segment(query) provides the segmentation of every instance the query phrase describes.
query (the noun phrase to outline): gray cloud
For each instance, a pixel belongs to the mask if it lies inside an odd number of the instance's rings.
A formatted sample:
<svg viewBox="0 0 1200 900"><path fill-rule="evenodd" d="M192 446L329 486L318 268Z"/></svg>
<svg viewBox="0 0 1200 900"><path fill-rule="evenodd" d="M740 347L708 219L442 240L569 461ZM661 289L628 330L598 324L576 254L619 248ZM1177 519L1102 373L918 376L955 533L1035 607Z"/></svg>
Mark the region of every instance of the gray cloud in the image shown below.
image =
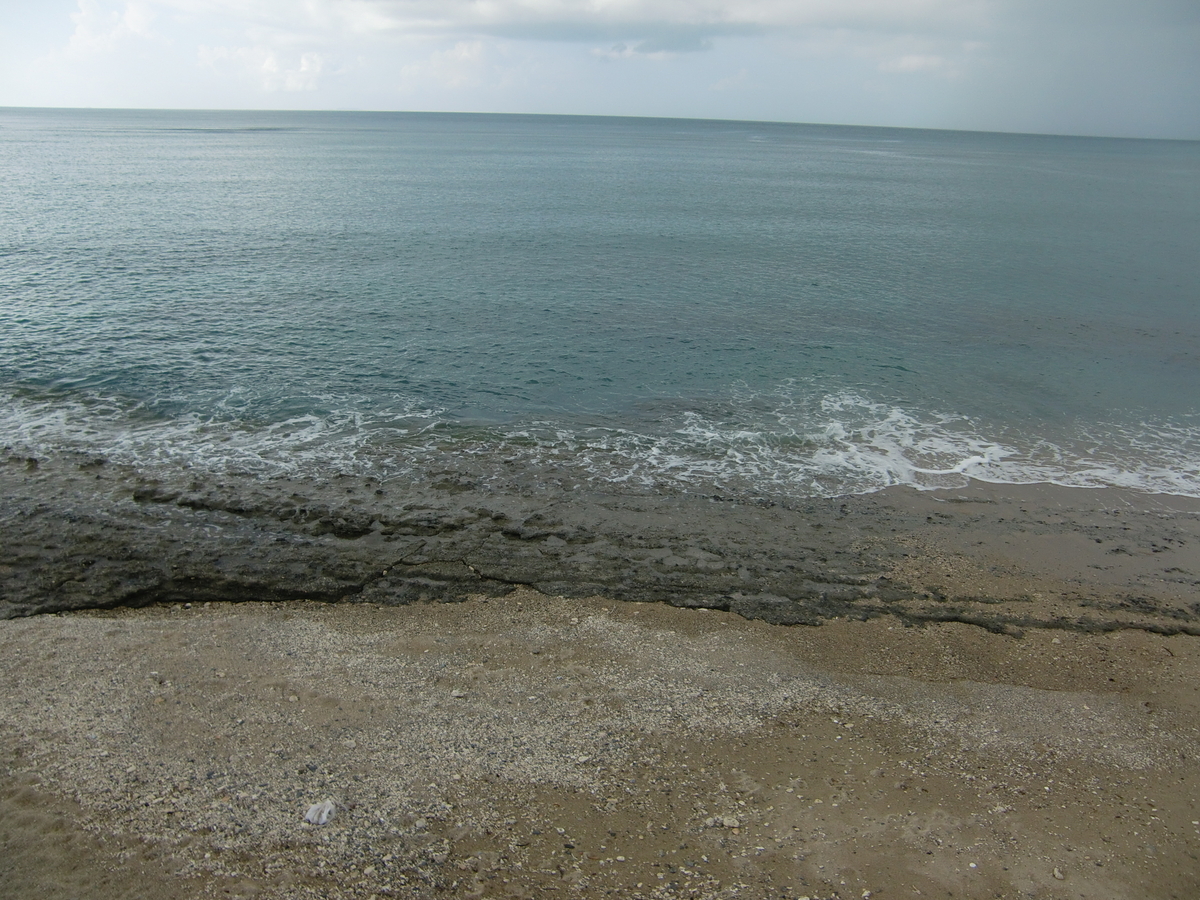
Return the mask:
<svg viewBox="0 0 1200 900"><path fill-rule="evenodd" d="M305 3L269 0L143 0L148 4L162 4L193 15L214 14L231 21L290 30L304 27L357 35L418 34L490 36L551 41L584 41L639 40L693 48L714 37L787 32L814 28L945 34L983 25L995 0L309 0Z"/></svg>

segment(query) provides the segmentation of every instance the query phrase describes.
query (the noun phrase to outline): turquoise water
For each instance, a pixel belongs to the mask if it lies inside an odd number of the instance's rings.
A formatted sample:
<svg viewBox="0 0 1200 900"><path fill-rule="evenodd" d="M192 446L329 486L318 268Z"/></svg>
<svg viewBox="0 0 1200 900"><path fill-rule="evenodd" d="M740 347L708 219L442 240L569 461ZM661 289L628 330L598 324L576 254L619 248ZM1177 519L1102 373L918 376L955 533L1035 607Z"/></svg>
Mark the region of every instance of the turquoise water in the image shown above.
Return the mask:
<svg viewBox="0 0 1200 900"><path fill-rule="evenodd" d="M1117 486L1200 496L1200 144L729 122L430 114L0 111L0 439L16 454L76 451L144 465L274 474L369 473L398 480L454 470L490 482L806 496L868 491L896 483L930 487L980 480Z"/></svg>

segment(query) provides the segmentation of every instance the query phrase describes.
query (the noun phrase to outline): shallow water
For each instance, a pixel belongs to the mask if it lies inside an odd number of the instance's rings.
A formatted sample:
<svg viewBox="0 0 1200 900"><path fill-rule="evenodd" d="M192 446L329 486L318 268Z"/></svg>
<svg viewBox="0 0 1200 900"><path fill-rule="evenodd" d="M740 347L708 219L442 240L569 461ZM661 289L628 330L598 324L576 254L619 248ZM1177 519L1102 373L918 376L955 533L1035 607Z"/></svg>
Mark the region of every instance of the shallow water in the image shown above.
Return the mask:
<svg viewBox="0 0 1200 900"><path fill-rule="evenodd" d="M723 122L423 114L124 112L0 110L0 277L0 433L12 453L35 455L71 450L146 467L299 475L353 471L387 478L454 470L479 482L806 496L872 491L893 483L930 487L980 480L1122 486L1200 497L1200 144Z"/></svg>

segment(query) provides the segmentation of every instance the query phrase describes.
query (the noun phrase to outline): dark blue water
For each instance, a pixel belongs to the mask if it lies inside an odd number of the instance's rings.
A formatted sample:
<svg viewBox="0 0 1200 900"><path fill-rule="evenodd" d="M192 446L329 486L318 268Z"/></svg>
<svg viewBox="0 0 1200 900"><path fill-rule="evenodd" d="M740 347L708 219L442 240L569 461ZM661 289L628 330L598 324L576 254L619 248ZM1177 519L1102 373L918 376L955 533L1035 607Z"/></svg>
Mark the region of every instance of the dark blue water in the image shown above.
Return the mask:
<svg viewBox="0 0 1200 900"><path fill-rule="evenodd" d="M395 478L466 466L485 478L530 478L658 490L734 490L797 496L871 490L896 482L935 487L977 479L1114 485L1200 496L1200 144L698 121L413 114L0 111L0 436L16 453L84 452L146 465L294 474L360 470Z"/></svg>

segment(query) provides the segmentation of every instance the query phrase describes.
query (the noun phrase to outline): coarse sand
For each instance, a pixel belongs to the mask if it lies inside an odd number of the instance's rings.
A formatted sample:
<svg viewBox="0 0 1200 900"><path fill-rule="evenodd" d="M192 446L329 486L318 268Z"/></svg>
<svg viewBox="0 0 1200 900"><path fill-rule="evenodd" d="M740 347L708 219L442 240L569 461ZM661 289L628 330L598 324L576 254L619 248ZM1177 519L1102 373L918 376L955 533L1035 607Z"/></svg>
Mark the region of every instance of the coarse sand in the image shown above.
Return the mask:
<svg viewBox="0 0 1200 900"><path fill-rule="evenodd" d="M0 620L0 897L9 898L550 898L1194 898L1200 895L1200 642L1193 636L1030 628L1016 637L957 622L908 627L895 616L785 628L715 610L549 596L523 588L505 596L393 607L305 602L170 604ZM327 825L308 824L305 813L328 799L336 809Z"/></svg>

